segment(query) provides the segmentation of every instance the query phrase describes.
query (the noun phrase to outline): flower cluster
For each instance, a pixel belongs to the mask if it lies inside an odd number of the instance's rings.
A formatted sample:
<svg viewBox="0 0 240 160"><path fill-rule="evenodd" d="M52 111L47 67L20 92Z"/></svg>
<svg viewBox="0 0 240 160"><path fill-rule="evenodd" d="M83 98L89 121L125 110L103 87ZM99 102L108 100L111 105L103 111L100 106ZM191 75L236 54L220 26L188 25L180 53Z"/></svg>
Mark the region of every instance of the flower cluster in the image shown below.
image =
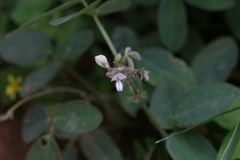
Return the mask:
<svg viewBox="0 0 240 160"><path fill-rule="evenodd" d="M114 60L115 67L113 68L111 68L106 57L103 55L101 55L95 56L95 60L98 65L102 67L107 69L107 71L106 76L112 80L110 81L115 81L115 86L118 92L123 90L123 86L128 84L135 80L139 74L141 75L140 79L141 81L144 77L145 80L149 80L149 78L148 73L150 72L144 69L138 70L140 69L135 69L134 66L132 59L133 58L137 60L141 60L141 57L139 53L134 51L133 50L132 52L130 47L127 47L125 50L124 56L120 55L122 54L120 52L115 58L115 62ZM127 60L128 66L125 65L125 64Z"/></svg>

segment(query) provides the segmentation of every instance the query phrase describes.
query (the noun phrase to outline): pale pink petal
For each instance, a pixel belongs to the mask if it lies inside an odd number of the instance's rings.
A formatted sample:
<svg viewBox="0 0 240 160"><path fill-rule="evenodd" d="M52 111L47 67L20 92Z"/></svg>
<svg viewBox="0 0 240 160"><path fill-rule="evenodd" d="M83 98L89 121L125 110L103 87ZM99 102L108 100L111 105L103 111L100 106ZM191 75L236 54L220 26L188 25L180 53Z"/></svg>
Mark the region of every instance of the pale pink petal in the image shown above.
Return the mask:
<svg viewBox="0 0 240 160"><path fill-rule="evenodd" d="M122 80L127 78L124 74L120 73L115 74L112 78L111 81L115 81Z"/></svg>
<svg viewBox="0 0 240 160"><path fill-rule="evenodd" d="M118 91L122 91L123 89L123 85L121 81L117 81L115 85L117 90Z"/></svg>
<svg viewBox="0 0 240 160"><path fill-rule="evenodd" d="M148 72L146 70L143 74L146 81L150 80L149 79Z"/></svg>

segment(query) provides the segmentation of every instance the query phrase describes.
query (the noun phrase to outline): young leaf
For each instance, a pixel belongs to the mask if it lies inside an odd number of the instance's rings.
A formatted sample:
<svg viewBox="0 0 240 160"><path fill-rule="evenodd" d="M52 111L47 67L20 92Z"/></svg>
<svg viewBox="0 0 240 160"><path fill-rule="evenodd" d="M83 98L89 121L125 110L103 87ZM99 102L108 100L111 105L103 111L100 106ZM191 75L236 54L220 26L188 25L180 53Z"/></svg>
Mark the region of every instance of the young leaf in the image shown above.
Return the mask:
<svg viewBox="0 0 240 160"><path fill-rule="evenodd" d="M26 142L30 142L36 138L45 131L45 130L47 126L47 122L48 118L44 109L42 106L37 105L30 108L26 113L23 119L22 124L22 136L24 141Z"/></svg>
<svg viewBox="0 0 240 160"><path fill-rule="evenodd" d="M100 5L97 9L97 14L100 15L100 16L109 14L122 11L126 9L130 6L131 3L130 0L109 0L105 2Z"/></svg>
<svg viewBox="0 0 240 160"><path fill-rule="evenodd" d="M163 128L168 129L174 128L174 118L173 114L176 107L176 105L179 101L180 99L185 93L184 89L177 83L175 81L169 80L163 80L157 87L154 92L151 100L150 107L150 111L155 120L160 124Z"/></svg>
<svg viewBox="0 0 240 160"><path fill-rule="evenodd" d="M183 134L182 134L167 140L166 145L167 149L171 156L174 160L215 160L217 155L215 150L213 146L209 143L209 141L199 134L195 132L188 132Z"/></svg>
<svg viewBox="0 0 240 160"><path fill-rule="evenodd" d="M101 1L102 0L98 0L94 2L90 4L90 5L83 9L78 12L72 14L58 19L52 21L48 23L53 26L59 25L75 18L85 14L91 13Z"/></svg>
<svg viewBox="0 0 240 160"><path fill-rule="evenodd" d="M49 62L47 65L32 72L26 77L22 85L22 89L20 93L22 97L30 94L38 90L46 85L57 73L59 69L59 66L56 61L51 61L53 62Z"/></svg>
<svg viewBox="0 0 240 160"><path fill-rule="evenodd" d="M238 57L238 48L236 42L230 37L223 37L217 39L201 50L199 54L194 58L192 65L193 70L195 73L199 83L201 84L206 83L226 80L237 63Z"/></svg>
<svg viewBox="0 0 240 160"><path fill-rule="evenodd" d="M119 53L124 53L126 47L131 47L133 51L137 51L139 50L139 46L137 37L134 31L131 29L127 27L117 27L114 31L112 35L112 40L114 45Z"/></svg>
<svg viewBox="0 0 240 160"><path fill-rule="evenodd" d="M218 83L216 84L202 85L194 89L181 101L177 107L176 107L174 116L176 121L177 122L179 127L186 127L197 124L206 120L214 116L227 110L231 105L237 101L240 95L240 93L239 89L234 87L234 86L224 83Z"/></svg>
<svg viewBox="0 0 240 160"><path fill-rule="evenodd" d="M71 133L85 133L91 131L99 126L103 118L102 114L101 113L97 108L86 102L79 100L73 100L75 101L70 101L65 103L61 105L57 111L53 121L54 121L54 125L55 125L62 130Z"/></svg>
<svg viewBox="0 0 240 160"><path fill-rule="evenodd" d="M51 44L49 39L41 33L37 31L33 30L27 30L23 32L22 32L11 37L4 38L0 46L0 53L2 58L6 61L11 63L20 65L24 64L31 63L38 61L44 58L50 53L51 49Z"/></svg>
<svg viewBox="0 0 240 160"><path fill-rule="evenodd" d="M30 149L27 155L27 156L26 160L61 160L63 159L59 148L54 138L50 135L47 135L43 136L36 141Z"/></svg>
<svg viewBox="0 0 240 160"><path fill-rule="evenodd" d="M226 10L234 6L235 2L235 0L184 0L191 5L195 6L196 7L210 11L215 11Z"/></svg>
<svg viewBox="0 0 240 160"><path fill-rule="evenodd" d="M22 25L18 28L7 35L7 37L11 36L27 28L32 25L32 24L41 20L57 12L59 12L74 5L78 3L80 3L80 1L78 0L74 0L67 2L61 5L60 6L53 9L33 19Z"/></svg>
<svg viewBox="0 0 240 160"><path fill-rule="evenodd" d="M240 113L240 110L237 110L235 111L221 116L214 120L220 125L220 126L228 130L229 130L233 129L236 125L238 121ZM232 109L236 108L240 106L240 98L229 108Z"/></svg>
<svg viewBox="0 0 240 160"><path fill-rule="evenodd" d="M187 30L188 26L187 21L185 8L181 0L162 0L158 11L158 26L161 39L164 44L170 49L176 51L174 50L179 50L185 42L185 41L187 37Z"/></svg>
<svg viewBox="0 0 240 160"><path fill-rule="evenodd" d="M217 160L222 160L239 159L240 157L240 152L239 154L240 145L239 141L240 131L240 122L238 119L238 122L234 130L230 131L224 139L221 146L219 151L218 153Z"/></svg>
<svg viewBox="0 0 240 160"><path fill-rule="evenodd" d="M237 17L234 15L239 15L240 13L240 1L238 0L237 0L235 6L230 9L226 11L226 20L228 25L230 29L233 33L238 39L239 41L240 39L240 21L238 21Z"/></svg>
<svg viewBox="0 0 240 160"><path fill-rule="evenodd" d="M77 33L66 42L62 47L59 54L60 57L67 60L72 60L76 59L84 53L91 45L93 41L93 35L91 31L85 30L87 31L84 31Z"/></svg>
<svg viewBox="0 0 240 160"><path fill-rule="evenodd" d="M195 86L196 82L195 76L192 71L187 65L185 62L180 59L173 57L173 55L168 51L161 48L147 48L140 52L142 59L141 61L136 61L138 68L145 68L145 69L150 71L149 75L150 79L148 82L153 85L158 85L163 79L176 81L178 83L187 91L191 89Z"/></svg>
<svg viewBox="0 0 240 160"><path fill-rule="evenodd" d="M123 158L118 148L114 142L111 138L105 131L101 129L99 129L87 134L83 134L80 138L80 144L83 151L86 156L89 160L123 160Z"/></svg>

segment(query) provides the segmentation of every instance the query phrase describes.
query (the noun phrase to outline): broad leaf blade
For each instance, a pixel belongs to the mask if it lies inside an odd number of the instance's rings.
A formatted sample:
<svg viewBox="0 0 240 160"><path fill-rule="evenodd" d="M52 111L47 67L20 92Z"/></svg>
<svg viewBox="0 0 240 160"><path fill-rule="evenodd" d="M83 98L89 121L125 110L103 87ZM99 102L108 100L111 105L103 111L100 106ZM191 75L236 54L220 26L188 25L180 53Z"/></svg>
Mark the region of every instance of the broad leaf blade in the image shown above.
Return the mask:
<svg viewBox="0 0 240 160"><path fill-rule="evenodd" d="M196 7L210 11L215 11L226 10L234 6L235 2L235 0L184 0L187 2L191 5L195 6Z"/></svg>
<svg viewBox="0 0 240 160"><path fill-rule="evenodd" d="M167 140L166 145L167 149L171 156L174 160L215 160L217 155L215 150L213 146L202 136L200 134L193 132L188 132L186 133L185 133L169 139Z"/></svg>
<svg viewBox="0 0 240 160"><path fill-rule="evenodd" d="M113 13L122 11L126 9L130 6L131 3L130 0L109 0L105 2L100 5L97 9L97 14L100 15L105 15Z"/></svg>
<svg viewBox="0 0 240 160"><path fill-rule="evenodd" d="M212 117L225 111L234 103L239 99L240 93L239 89L238 89L231 85L224 83L216 83L218 84L204 85L200 86L192 90L180 103L177 107L175 111L175 119L178 124L179 127L186 127L197 124L211 118Z"/></svg>
<svg viewBox="0 0 240 160"><path fill-rule="evenodd" d="M63 160L78 160L77 151L72 142L69 142L65 147L63 151Z"/></svg>
<svg viewBox="0 0 240 160"><path fill-rule="evenodd" d="M80 3L80 1L78 0L73 0L68 2L67 2L61 5L60 6L53 9L33 19L22 25L18 28L7 35L8 37L13 35L27 28L32 25L32 24L41 20L52 15L57 12L59 12L74 5L78 3Z"/></svg>
<svg viewBox="0 0 240 160"><path fill-rule="evenodd" d="M231 38L229 37L223 37L217 39L201 50L199 54L194 58L192 65L192 67L200 84L204 83L220 81L224 81L226 80L237 63L238 57L238 50L236 42Z"/></svg>
<svg viewBox="0 0 240 160"><path fill-rule="evenodd" d="M112 39L113 43L116 48L117 52L122 53L124 53L126 47L132 47L130 48L134 51L138 51L139 50L139 46L137 37L134 31L131 29L127 27L117 27L114 31L112 35Z"/></svg>
<svg viewBox="0 0 240 160"><path fill-rule="evenodd" d="M193 74L192 70L188 67L186 63L180 59L173 57L173 55L168 51L161 48L147 48L140 52L142 59L141 61L137 61L138 68L144 68L149 71L150 71L149 75L150 79L148 82L153 85L158 85L163 79L167 80L169 79L177 82L178 83L187 91L194 87L196 83L195 75Z"/></svg>
<svg viewBox="0 0 240 160"><path fill-rule="evenodd" d="M89 160L123 160L123 158L118 148L114 142L111 138L104 130L98 129L88 134L85 134L80 137L80 144L83 151L86 156Z"/></svg>
<svg viewBox="0 0 240 160"><path fill-rule="evenodd" d="M43 107L38 105L39 106L34 106L29 109L26 113L23 119L22 126L22 136L24 141L26 142L30 142L36 138L45 131L45 130L47 126L47 122L48 118L45 111Z"/></svg>
<svg viewBox="0 0 240 160"><path fill-rule="evenodd" d="M87 14L94 10L97 5L102 1L100 0L98 0L92 3L88 6L80 11L64 17L54 20L48 23L51 25L54 26L59 25L73 19L85 14Z"/></svg>
<svg viewBox="0 0 240 160"><path fill-rule="evenodd" d="M54 138L50 135L47 135L43 136L36 141L30 149L27 155L27 156L26 160L62 160L62 156L59 148Z"/></svg>
<svg viewBox="0 0 240 160"><path fill-rule="evenodd" d="M39 32L34 30L27 30L23 32L22 32L11 37L4 38L1 44L0 49L0 53L3 59L8 62L15 64L21 65L23 64L32 63L41 60L47 56L50 53L51 49L51 45L50 41L46 36Z"/></svg>
<svg viewBox="0 0 240 160"><path fill-rule="evenodd" d="M84 31L77 33L66 42L63 45L60 51L59 56L64 59L69 60L73 60L79 58L83 53L87 51L87 50L91 45L93 41L93 35L91 31L85 30L87 31Z"/></svg>
<svg viewBox="0 0 240 160"><path fill-rule="evenodd" d="M158 11L158 24L160 35L162 41L169 49L174 50L179 50L183 45L184 44L187 37L187 30L188 26L187 21L185 8L182 2L183 1L175 0L162 0Z"/></svg>
<svg viewBox="0 0 240 160"><path fill-rule="evenodd" d="M174 81L165 80L160 83L155 90L152 97L150 107L150 111L152 115L157 122L161 126L166 129L169 129L174 128L174 116L173 114L176 107L176 105L185 93L184 89L177 83Z"/></svg>
<svg viewBox="0 0 240 160"><path fill-rule="evenodd" d="M55 125L62 130L71 133L76 134L89 132L97 128L100 124L103 118L101 113L97 108L86 102L80 100L76 100L74 101L70 101L63 104L58 109L54 118L54 125Z"/></svg>
<svg viewBox="0 0 240 160"><path fill-rule="evenodd" d="M22 89L20 93L22 97L30 94L38 90L46 85L57 73L59 69L59 64L55 61L51 61L53 62L50 62L45 66L36 70L35 70L28 75L24 81L22 85Z"/></svg>

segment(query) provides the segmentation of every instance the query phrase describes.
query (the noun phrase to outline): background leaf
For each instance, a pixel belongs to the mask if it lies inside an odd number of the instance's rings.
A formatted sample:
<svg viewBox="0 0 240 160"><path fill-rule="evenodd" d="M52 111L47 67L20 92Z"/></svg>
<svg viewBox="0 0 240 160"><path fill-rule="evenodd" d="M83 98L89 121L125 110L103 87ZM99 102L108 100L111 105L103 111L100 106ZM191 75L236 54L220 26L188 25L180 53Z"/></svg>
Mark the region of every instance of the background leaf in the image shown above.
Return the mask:
<svg viewBox="0 0 240 160"><path fill-rule="evenodd" d="M76 134L77 133L85 133L91 131L99 126L103 118L101 112L96 108L90 104L86 102L79 100L73 100L75 101L70 101L63 104L58 109L54 118L54 125L55 125L62 130L67 132Z"/></svg>
<svg viewBox="0 0 240 160"><path fill-rule="evenodd" d="M87 51L91 45L93 41L93 35L91 31L87 30L78 33L73 36L66 42L63 45L60 51L59 56L64 59L69 60L73 60L79 58L83 53Z"/></svg>
<svg viewBox="0 0 240 160"><path fill-rule="evenodd" d="M117 27L114 31L112 35L112 39L113 43L116 48L117 52L122 53L124 53L126 47L131 47L133 51L137 51L139 50L139 46L137 37L134 31L131 29L127 27Z"/></svg>
<svg viewBox="0 0 240 160"><path fill-rule="evenodd" d="M45 135L40 138L33 144L28 153L27 156L26 160L62 160L62 158L61 153L57 144L54 138L50 135Z"/></svg>
<svg viewBox="0 0 240 160"><path fill-rule="evenodd" d="M202 85L194 89L180 102L175 111L175 116L174 114L175 119L179 126L184 127L186 127L197 124L206 120L214 116L227 110L231 105L237 101L240 95L239 89L238 89L231 85L223 83L218 83L216 84Z"/></svg>
<svg viewBox="0 0 240 160"><path fill-rule="evenodd" d="M43 107L39 105L32 106L34 107L29 108L24 117L22 123L22 136L24 141L26 142L30 142L36 138L45 131L45 130L47 126L48 118L46 113Z"/></svg>
<svg viewBox="0 0 240 160"><path fill-rule="evenodd" d="M83 151L86 156L89 160L114 160L123 160L123 158L118 148L114 142L105 131L101 129L99 129L87 134L83 134L80 138L80 144Z"/></svg>
<svg viewBox="0 0 240 160"><path fill-rule="evenodd" d="M193 132L188 132L172 138L171 138L166 141L166 146L169 153L174 160L215 160L217 155L215 150L214 148L204 137L197 133Z"/></svg>
<svg viewBox="0 0 240 160"><path fill-rule="evenodd" d="M233 34L240 40L240 21L238 21L237 17L234 15L239 15L240 13L240 1L237 0L235 5L231 9L227 10L225 14L227 15L225 17L228 25Z"/></svg>
<svg viewBox="0 0 240 160"><path fill-rule="evenodd" d="M184 0L187 2L191 5L195 6L196 7L210 11L214 11L225 10L230 8L234 6L235 2L235 0Z"/></svg>
<svg viewBox="0 0 240 160"><path fill-rule="evenodd" d="M161 48L146 48L140 52L142 59L141 61L137 61L138 68L144 68L147 70L151 71L149 74L150 79L148 82L153 85L158 85L163 79L167 80L169 79L175 81L181 85L186 91L194 87L196 83L196 80L194 75L191 69L187 66L185 62L180 59L173 57L173 55L168 51Z"/></svg>
<svg viewBox="0 0 240 160"><path fill-rule="evenodd" d="M150 105L150 111L152 115L159 125L160 124L163 128L168 129L174 128L174 118L173 114L177 104L182 97L185 93L184 89L177 83L175 81L169 80L164 80L158 85L153 94Z"/></svg>
<svg viewBox="0 0 240 160"><path fill-rule="evenodd" d="M131 3L130 0L120 0L122 1L116 0L109 0L105 2L100 5L97 9L97 14L100 15L105 15L117 12L122 11L126 9L130 6Z"/></svg>
<svg viewBox="0 0 240 160"><path fill-rule="evenodd" d="M159 7L158 14L158 24L160 36L162 41L169 49L174 50L179 50L185 42L185 41L187 37L187 29L188 27L185 8L181 1L177 0L162 0Z"/></svg>
<svg viewBox="0 0 240 160"><path fill-rule="evenodd" d="M69 142L65 147L63 151L63 160L78 160L77 154L77 150L76 150L71 142Z"/></svg>
<svg viewBox="0 0 240 160"><path fill-rule="evenodd" d="M229 37L223 37L217 39L201 50L201 51L194 59L192 65L192 67L200 84L205 83L219 81L223 81L227 79L230 74L232 69L236 66L238 58L238 50L236 42L231 38Z"/></svg>
<svg viewBox="0 0 240 160"><path fill-rule="evenodd" d="M49 62L47 65L32 72L26 77L22 85L22 89L20 93L22 95L20 96L25 96L34 92L45 86L57 73L59 69L59 66L56 61L51 61L53 62Z"/></svg>
<svg viewBox="0 0 240 160"><path fill-rule="evenodd" d="M4 38L1 44L0 49L0 53L3 59L8 62L21 65L23 64L32 63L40 60L44 58L50 53L51 49L51 45L50 40L41 33L37 31L33 30L27 30L20 33L19 33L7 38Z"/></svg>

